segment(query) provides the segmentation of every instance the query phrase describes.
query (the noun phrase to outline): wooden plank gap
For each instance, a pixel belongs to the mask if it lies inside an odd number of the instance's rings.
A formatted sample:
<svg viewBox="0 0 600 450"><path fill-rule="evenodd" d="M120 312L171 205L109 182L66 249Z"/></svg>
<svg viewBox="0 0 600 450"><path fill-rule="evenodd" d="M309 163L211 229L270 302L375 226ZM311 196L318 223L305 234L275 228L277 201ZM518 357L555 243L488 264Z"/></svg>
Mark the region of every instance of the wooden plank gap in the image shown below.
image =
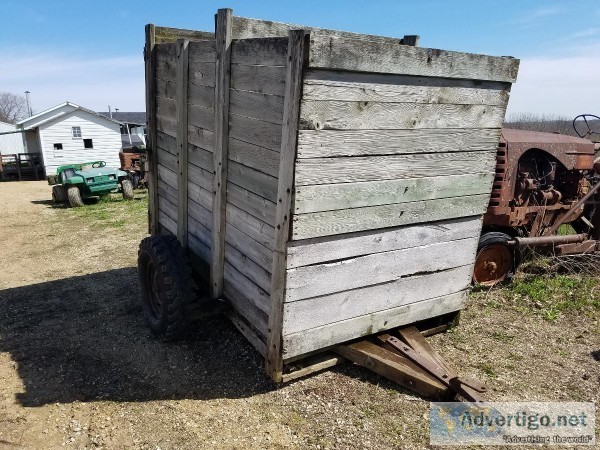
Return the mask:
<svg viewBox="0 0 600 450"><path fill-rule="evenodd" d="M178 158L177 163L178 187L177 192L178 196L177 205L177 236L183 248L187 248L188 232L188 121L188 76L189 54L189 40L177 40L177 59L176 86L177 141Z"/></svg>

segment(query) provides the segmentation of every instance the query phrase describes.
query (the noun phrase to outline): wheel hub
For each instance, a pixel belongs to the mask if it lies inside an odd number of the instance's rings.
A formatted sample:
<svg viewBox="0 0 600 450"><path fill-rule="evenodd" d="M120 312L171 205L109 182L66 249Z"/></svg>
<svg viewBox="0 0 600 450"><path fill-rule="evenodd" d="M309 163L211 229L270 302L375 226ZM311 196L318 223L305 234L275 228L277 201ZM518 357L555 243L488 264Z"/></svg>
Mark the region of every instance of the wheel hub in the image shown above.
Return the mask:
<svg viewBox="0 0 600 450"><path fill-rule="evenodd" d="M478 254L476 259L473 278L476 283L486 286L493 286L501 282L506 279L512 266L511 252L505 245L497 244L492 244L482 249Z"/></svg>

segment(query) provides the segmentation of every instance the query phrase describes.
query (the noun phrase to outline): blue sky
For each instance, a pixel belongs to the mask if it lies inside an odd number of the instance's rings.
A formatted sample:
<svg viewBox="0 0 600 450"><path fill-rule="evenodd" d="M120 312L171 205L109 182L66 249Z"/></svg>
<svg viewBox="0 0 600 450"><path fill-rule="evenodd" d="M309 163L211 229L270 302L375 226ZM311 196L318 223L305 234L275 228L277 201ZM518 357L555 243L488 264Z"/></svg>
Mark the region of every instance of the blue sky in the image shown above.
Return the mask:
<svg viewBox="0 0 600 450"><path fill-rule="evenodd" d="M145 23L176 27L212 30L214 13L218 7L231 7L236 15L365 33L398 36L409 34L421 34L420 46L489 54L515 56L522 60L519 79L511 97L509 112L535 112L570 116L583 112L600 113L600 0L563 1L517 0L442 1L438 0L402 1L322 1L305 0L301 2L267 1L125 1L54 0L50 1L0 0L1 11L0 58L0 91L21 92L31 90L33 107L37 112L67 99L96 110L106 110L109 103L123 111L144 110L144 81L142 51Z"/></svg>

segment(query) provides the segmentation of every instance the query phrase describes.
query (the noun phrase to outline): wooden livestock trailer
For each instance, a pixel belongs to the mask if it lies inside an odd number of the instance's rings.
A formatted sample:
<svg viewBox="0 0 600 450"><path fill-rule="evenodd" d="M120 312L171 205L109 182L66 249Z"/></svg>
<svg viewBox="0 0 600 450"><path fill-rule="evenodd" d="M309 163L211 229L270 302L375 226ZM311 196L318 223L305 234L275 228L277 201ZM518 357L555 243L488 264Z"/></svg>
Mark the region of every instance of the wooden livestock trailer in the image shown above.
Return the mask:
<svg viewBox="0 0 600 450"><path fill-rule="evenodd" d="M404 325L457 312L465 305L481 227L494 179L496 150L512 83L516 80L519 60L416 47L417 37L387 38L234 17L229 9L218 10L215 33L147 26L145 51L149 137L150 235L175 235L185 252L172 251L164 257L187 254L197 283L206 283L210 298L225 300L233 323L265 358L267 373L276 381L291 379L290 364L345 342ZM144 282L147 267L142 260L140 267L144 295L149 298L161 282ZM186 282L174 275L162 284L174 283L189 294ZM175 318L157 333L166 338L179 319ZM299 373L335 364L335 356ZM177 293L162 296L162 302L179 302ZM151 321L160 319L160 300Z"/></svg>

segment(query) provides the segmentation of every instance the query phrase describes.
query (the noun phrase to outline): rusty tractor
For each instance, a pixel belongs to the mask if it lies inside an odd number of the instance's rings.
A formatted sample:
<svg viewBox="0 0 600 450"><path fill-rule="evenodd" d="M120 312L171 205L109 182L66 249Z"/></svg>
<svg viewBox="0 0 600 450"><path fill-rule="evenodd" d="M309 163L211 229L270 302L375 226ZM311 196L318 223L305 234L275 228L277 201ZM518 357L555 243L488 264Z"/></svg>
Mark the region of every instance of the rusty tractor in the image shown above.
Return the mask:
<svg viewBox="0 0 600 450"><path fill-rule="evenodd" d="M600 117L585 114L576 118L573 123L576 132L580 137L503 128L497 153L497 162L490 202L484 218L473 275L473 283L487 286L492 286L509 279L513 276L526 250L535 247L536 253L560 255L600 252L600 158L594 158L599 145L593 142L594 137L600 137L600 126L595 132L589 124L600 125Z"/></svg>

